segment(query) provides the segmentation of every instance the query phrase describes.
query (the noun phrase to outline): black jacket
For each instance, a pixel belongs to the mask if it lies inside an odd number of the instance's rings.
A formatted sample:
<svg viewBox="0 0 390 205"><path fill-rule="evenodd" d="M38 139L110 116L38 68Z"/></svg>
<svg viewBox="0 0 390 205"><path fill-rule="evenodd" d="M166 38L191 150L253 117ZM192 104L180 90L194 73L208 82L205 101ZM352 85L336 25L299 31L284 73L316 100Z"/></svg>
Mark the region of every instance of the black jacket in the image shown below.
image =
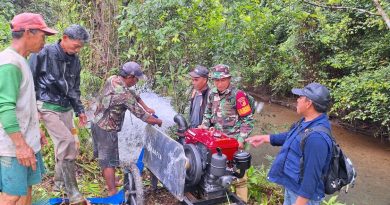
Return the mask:
<svg viewBox="0 0 390 205"><path fill-rule="evenodd" d="M190 104L190 120L192 115L197 114L199 115L200 122L202 122L203 118L203 115L205 111L206 106L208 101L208 97L210 89L210 88L208 85L206 89L202 91L202 104L200 108L200 112L198 113L193 113L193 106L194 96L191 97Z"/></svg>
<svg viewBox="0 0 390 205"><path fill-rule="evenodd" d="M64 52L60 45L60 40L58 43L47 45L38 53L30 56L29 62L33 75L37 100L59 105L63 107L68 107L72 106L77 115L84 112L84 108L80 99L80 74L81 68L80 61L77 55L69 55Z"/></svg>

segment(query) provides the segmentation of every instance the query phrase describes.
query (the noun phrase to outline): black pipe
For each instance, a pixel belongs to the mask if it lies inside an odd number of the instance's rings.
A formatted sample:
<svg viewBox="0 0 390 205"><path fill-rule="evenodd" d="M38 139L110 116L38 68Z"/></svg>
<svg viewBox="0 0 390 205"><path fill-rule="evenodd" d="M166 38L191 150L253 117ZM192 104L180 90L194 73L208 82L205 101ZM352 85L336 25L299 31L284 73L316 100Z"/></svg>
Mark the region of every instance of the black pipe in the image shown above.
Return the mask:
<svg viewBox="0 0 390 205"><path fill-rule="evenodd" d="M246 170L247 169L238 169L240 170L239 174L238 172L234 172L234 176L236 176L238 178L243 178L245 174Z"/></svg>
<svg viewBox="0 0 390 205"><path fill-rule="evenodd" d="M188 128L188 127L187 123L185 119L182 115L178 114L174 116L174 121L178 126L178 131L177 129L178 134L183 134Z"/></svg>

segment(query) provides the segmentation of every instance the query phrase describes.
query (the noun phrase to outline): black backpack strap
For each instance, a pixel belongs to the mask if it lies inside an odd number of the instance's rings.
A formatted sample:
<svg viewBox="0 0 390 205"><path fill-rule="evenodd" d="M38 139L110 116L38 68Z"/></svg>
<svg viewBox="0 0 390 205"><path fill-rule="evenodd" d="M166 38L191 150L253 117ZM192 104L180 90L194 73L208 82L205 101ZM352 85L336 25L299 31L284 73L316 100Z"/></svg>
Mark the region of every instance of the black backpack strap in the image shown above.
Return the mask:
<svg viewBox="0 0 390 205"><path fill-rule="evenodd" d="M306 141L310 134L314 132L322 132L327 134L331 139L331 140L335 142L335 141L334 137L333 137L330 129L322 125L318 125L310 128L308 128L298 134L299 135L301 136L300 147L302 151L304 153L304 148ZM302 156L300 160L300 176L299 181L301 182L304 172L304 154L301 154L303 155Z"/></svg>

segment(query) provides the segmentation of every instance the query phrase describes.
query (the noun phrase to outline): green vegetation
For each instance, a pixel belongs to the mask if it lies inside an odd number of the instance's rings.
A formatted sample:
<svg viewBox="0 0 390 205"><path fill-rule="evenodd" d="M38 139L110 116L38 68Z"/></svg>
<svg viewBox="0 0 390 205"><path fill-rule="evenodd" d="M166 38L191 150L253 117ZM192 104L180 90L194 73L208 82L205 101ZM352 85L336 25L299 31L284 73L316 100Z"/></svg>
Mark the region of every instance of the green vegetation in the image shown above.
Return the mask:
<svg viewBox="0 0 390 205"><path fill-rule="evenodd" d="M283 202L284 193L282 187L268 181L267 177L269 169L263 165L256 168L252 166L247 172L248 178L248 183L249 197L260 204L264 205L271 204L282 204ZM270 161L272 160L268 155Z"/></svg>
<svg viewBox="0 0 390 205"><path fill-rule="evenodd" d="M328 0L320 1L298 0L243 0L239 1L227 0L197 0L193 1L173 0L105 0L101 1L77 0L58 1L0 0L0 34L1 48L6 47L10 39L8 23L14 15L23 11L41 12L50 24L60 30L73 23L85 25L93 35L90 45L83 49L81 56L84 67L82 86L83 94L98 91L104 79L124 62L130 60L140 61L152 82L152 89L164 95L173 96L175 106L179 112L184 112L186 101L182 99L189 84L187 72L196 64L203 64L210 67L218 63L224 63L230 65L240 84L245 87L259 88L276 97L290 95L290 88L314 81L325 83L332 88L334 106L330 109L334 115L354 125L369 125L376 128L377 135L388 136L390 131L389 114L389 71L390 35L383 16L379 15L374 2L363 0ZM380 5L385 11L389 11L390 3L383 0ZM49 37L48 42L56 41L59 37Z"/></svg>
<svg viewBox="0 0 390 205"><path fill-rule="evenodd" d="M187 86L184 81L189 68L197 63L211 66L221 62L231 66L236 76L241 77L241 84L256 88L260 86L275 96L285 96L290 94L290 88L314 81L325 83L332 87L334 105L332 109L333 114L350 123L364 122L376 126L378 134L388 135L390 126L388 115L390 111L389 96L390 90L388 84L390 80L388 73L390 50L388 46L390 35L382 18L378 15L375 6L372 2L360 0L331 0L320 3L312 1L290 0L263 1L255 0L229 1L211 0L203 1L199 0L190 2L178 0L161 1L157 0L131 1L123 9L118 18L120 22L118 30L121 45L127 45L121 54L121 59L135 59L141 61L146 69L154 78L154 89L172 96L180 96ZM390 3L382 2L383 8L389 8ZM370 86L368 81L375 82L376 86ZM363 79L367 79L367 83L361 84Z"/></svg>

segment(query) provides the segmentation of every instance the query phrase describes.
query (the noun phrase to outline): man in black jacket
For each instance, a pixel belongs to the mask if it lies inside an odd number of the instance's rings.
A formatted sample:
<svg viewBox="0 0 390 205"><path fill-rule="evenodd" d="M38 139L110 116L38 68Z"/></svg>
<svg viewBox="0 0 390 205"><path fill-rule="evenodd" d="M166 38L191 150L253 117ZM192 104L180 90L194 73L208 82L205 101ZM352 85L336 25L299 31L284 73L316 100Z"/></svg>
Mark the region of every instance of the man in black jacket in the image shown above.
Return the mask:
<svg viewBox="0 0 390 205"><path fill-rule="evenodd" d="M207 102L209 91L210 89L207 83L208 82L208 78L209 72L207 68L203 66L197 65L189 74L191 77L193 88L192 95L191 93L190 114L189 118L190 126L191 128L195 128L199 126L202 122L203 118L203 116Z"/></svg>
<svg viewBox="0 0 390 205"><path fill-rule="evenodd" d="M56 43L50 45L46 45L40 52L31 56L29 61L31 67L34 79L38 109L41 117L54 143L56 162L55 179L55 187L58 191L64 187L71 204L81 204L86 203L85 199L80 193L78 189L75 173L75 159L78 154L79 148L77 140L74 136L76 133L73 122L73 109L78 117L80 126L85 126L87 120L82 103L80 99L80 75L81 67L79 58L77 55L82 47L89 41L89 35L85 28L79 25L72 25L66 28L61 39Z"/></svg>

